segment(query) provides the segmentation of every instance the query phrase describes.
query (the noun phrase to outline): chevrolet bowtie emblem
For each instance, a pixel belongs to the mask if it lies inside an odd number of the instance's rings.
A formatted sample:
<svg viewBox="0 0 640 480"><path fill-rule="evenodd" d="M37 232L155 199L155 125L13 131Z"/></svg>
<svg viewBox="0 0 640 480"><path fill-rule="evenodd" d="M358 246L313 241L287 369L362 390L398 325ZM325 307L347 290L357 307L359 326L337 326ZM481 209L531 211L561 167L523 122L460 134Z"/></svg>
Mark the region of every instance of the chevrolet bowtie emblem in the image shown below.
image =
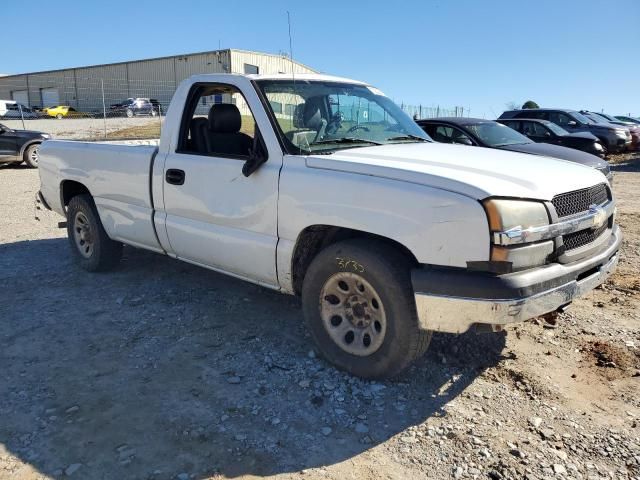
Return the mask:
<svg viewBox="0 0 640 480"><path fill-rule="evenodd" d="M591 227L592 230L596 230L604 226L607 221L607 214L605 210L600 206L594 204L589 206L589 213L593 215L593 224Z"/></svg>

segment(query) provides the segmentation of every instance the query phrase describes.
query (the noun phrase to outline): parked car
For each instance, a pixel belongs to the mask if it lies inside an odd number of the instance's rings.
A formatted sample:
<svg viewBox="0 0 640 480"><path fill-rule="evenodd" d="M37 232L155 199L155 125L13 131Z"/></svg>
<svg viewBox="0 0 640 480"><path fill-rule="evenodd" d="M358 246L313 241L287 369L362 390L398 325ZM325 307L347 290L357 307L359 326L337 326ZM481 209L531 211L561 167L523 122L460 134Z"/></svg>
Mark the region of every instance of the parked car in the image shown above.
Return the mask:
<svg viewBox="0 0 640 480"><path fill-rule="evenodd" d="M39 157L39 148L43 141L52 137L50 135L42 132L25 130L14 130L0 123L0 164L14 163L19 164L23 162L33 168L38 167Z"/></svg>
<svg viewBox="0 0 640 480"><path fill-rule="evenodd" d="M84 118L89 117L92 115L82 112L77 111L74 107L59 105L61 106L50 107L44 108L43 112L50 117L53 117L58 119L67 118Z"/></svg>
<svg viewBox="0 0 640 480"><path fill-rule="evenodd" d="M508 151L435 144L392 100L365 83L317 74L274 75L203 74L184 79L174 94L157 147L50 141L41 146L39 203L66 217L67 232L73 258L88 271L106 270L118 264L124 243L164 254L286 293L300 295L310 331L324 357L343 369L368 379L398 374L425 351L433 331L461 333L472 327L490 331L562 308L606 279L617 264L621 235L614 218L615 200L604 176L590 167ZM242 116L234 102L203 107L203 99L216 96L245 102L253 116ZM284 98L295 100L288 116L275 114L273 105Z"/></svg>
<svg viewBox="0 0 640 480"><path fill-rule="evenodd" d="M615 116L615 118L622 121L631 123L635 124L640 125L640 118L636 118L628 116Z"/></svg>
<svg viewBox="0 0 640 480"><path fill-rule="evenodd" d="M561 127L549 121L536 119L503 119L497 121L521 133L531 140L538 143L547 143L580 150L604 158L604 149L599 139L589 132L582 132L570 133Z"/></svg>
<svg viewBox="0 0 640 480"><path fill-rule="evenodd" d="M552 157L577 163L597 169L611 182L613 178L608 163L595 155L562 146L543 143L536 143L515 130L496 121L471 118L452 117L421 120L417 122L427 133L433 139L437 142L491 148L544 156Z"/></svg>
<svg viewBox="0 0 640 480"><path fill-rule="evenodd" d="M0 118L9 119L33 119L39 117L33 110L28 107L18 103L12 100L0 100Z"/></svg>
<svg viewBox="0 0 640 480"><path fill-rule="evenodd" d="M536 109L513 110L504 112L498 119L531 118L546 120L550 121L560 126L571 133L580 132L589 132L599 138L605 150L605 154L609 152L615 152L626 151L631 143L631 137L630 132L626 128L605 123L594 122L577 111L568 109L550 109L542 108Z"/></svg>
<svg viewBox="0 0 640 480"><path fill-rule="evenodd" d="M630 132L632 141L630 148L632 150L637 150L640 146L640 125L633 122L631 122L620 120L613 116L600 112L580 111L586 116L594 120L594 121L607 122L611 124L621 126L627 128Z"/></svg>
<svg viewBox="0 0 640 480"><path fill-rule="evenodd" d="M146 98L128 98L119 103L113 104L109 107L112 114L121 115L125 115L130 118L134 116L145 115L156 116L160 112L158 100Z"/></svg>

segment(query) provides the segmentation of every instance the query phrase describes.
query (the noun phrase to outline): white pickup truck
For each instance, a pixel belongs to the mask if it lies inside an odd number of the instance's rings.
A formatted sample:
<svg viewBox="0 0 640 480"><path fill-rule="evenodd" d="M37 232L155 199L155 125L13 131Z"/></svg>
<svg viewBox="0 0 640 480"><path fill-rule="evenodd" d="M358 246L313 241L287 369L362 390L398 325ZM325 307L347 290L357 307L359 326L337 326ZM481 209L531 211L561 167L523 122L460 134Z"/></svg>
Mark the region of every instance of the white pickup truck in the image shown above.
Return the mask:
<svg viewBox="0 0 640 480"><path fill-rule="evenodd" d="M81 266L90 271L109 269L117 264L124 244L147 249L290 294L301 295L305 319L322 355L337 366L361 377L374 378L396 375L426 350L433 331L461 333L472 327L488 332L563 308L575 298L602 283L617 264L621 234L615 222L615 203L608 180L597 170L560 160L501 151L435 143L382 92L362 82L321 75L256 75L204 74L182 81L172 99L157 147L117 145L47 140L40 149L41 188L36 200L65 217L71 249Z"/></svg>

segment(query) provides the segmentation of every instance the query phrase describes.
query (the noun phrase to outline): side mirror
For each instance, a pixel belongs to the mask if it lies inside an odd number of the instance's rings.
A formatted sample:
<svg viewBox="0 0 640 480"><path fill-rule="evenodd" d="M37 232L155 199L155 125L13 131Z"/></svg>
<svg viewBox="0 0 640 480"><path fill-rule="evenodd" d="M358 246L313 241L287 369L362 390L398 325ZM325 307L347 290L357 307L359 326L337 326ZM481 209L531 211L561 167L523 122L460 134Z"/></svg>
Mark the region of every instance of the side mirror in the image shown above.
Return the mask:
<svg viewBox="0 0 640 480"><path fill-rule="evenodd" d="M567 125L573 127L577 126L577 122L572 120L570 121L569 121Z"/></svg>
<svg viewBox="0 0 640 480"><path fill-rule="evenodd" d="M546 136L544 137L550 137L552 136L550 132L546 131L544 135Z"/></svg>
<svg viewBox="0 0 640 480"><path fill-rule="evenodd" d="M259 143L257 137L257 132L256 132L252 148L249 151L249 157L244 163L242 168L242 172L245 177L249 177L253 173L260 168L260 166L266 162L268 158L260 141Z"/></svg>

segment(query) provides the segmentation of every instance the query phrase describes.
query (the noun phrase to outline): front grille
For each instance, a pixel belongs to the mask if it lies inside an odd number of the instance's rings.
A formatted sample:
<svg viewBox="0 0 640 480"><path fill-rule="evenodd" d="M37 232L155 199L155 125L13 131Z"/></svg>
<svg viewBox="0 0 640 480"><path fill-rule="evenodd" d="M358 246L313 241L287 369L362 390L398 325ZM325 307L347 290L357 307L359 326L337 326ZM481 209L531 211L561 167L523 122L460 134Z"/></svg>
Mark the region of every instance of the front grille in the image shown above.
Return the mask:
<svg viewBox="0 0 640 480"><path fill-rule="evenodd" d="M609 198L609 194L606 184L599 184L592 187L582 189L557 195L552 199L552 203L557 213L560 218L569 216L588 211L591 204L600 205L606 203Z"/></svg>
<svg viewBox="0 0 640 480"><path fill-rule="evenodd" d="M569 234L563 236L565 251L573 250L593 242L608 229L608 221L604 225L595 230L587 229Z"/></svg>

